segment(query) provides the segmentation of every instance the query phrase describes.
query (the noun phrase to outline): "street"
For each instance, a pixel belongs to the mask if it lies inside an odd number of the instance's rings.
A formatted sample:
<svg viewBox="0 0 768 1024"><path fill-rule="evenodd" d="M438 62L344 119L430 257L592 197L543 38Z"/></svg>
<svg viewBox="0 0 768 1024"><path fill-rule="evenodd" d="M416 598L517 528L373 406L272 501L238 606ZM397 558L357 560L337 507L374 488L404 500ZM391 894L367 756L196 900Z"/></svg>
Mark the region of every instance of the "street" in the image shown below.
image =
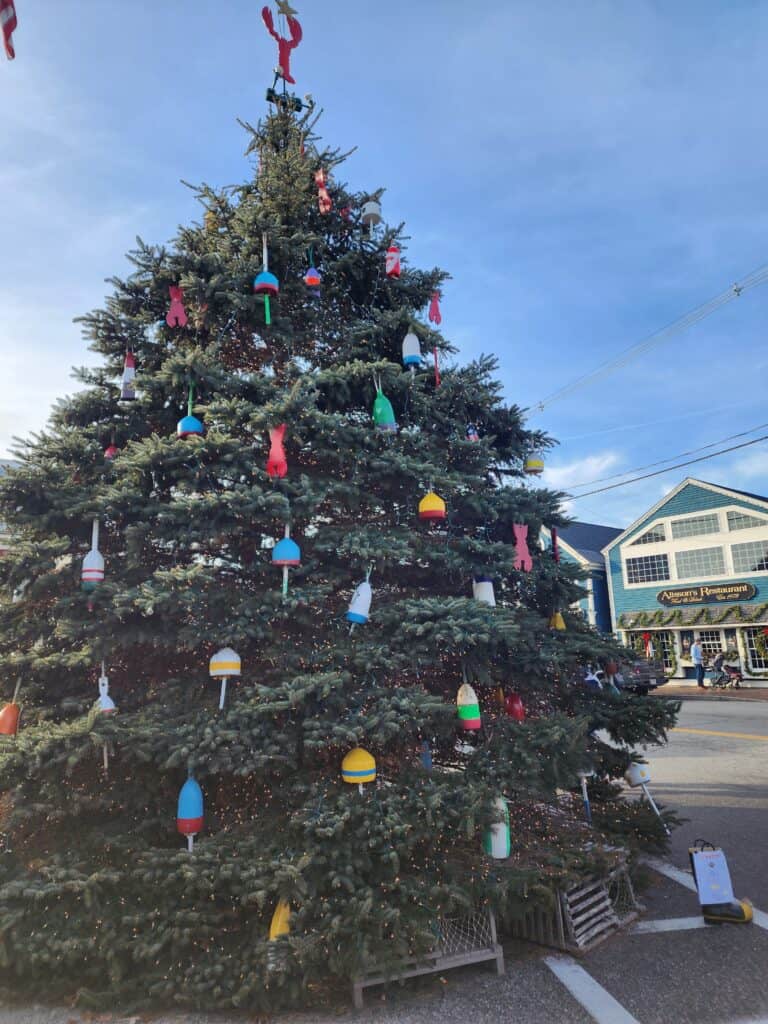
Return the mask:
<svg viewBox="0 0 768 1024"><path fill-rule="evenodd" d="M768 755L768 701L685 701L678 726L665 750L648 750L654 797L690 820L674 833L671 853L661 861L665 874L651 871L652 885L642 896L647 908L640 922L578 960L519 942L506 945L507 973L502 979L480 966L367 993L364 1013L323 1011L278 1016L274 1024L330 1024L341 1019L361 1019L386 1024L548 1024L730 1024L768 1022L768 882L765 871L768 830L768 778L764 769ZM725 849L736 895L752 899L757 911L754 925L704 926L689 874L688 847L701 837ZM0 1024L75 1024L92 1018L69 1011L33 1008L0 1011ZM95 1020L152 1020L162 1024L237 1024L229 1018L192 1015L125 1018L99 1015Z"/></svg>
<svg viewBox="0 0 768 1024"><path fill-rule="evenodd" d="M688 849L695 839L702 838L722 847L727 853L735 892L751 898L758 907L768 910L768 876L765 871L768 843L768 702L730 701L684 702L678 729L666 750L648 752L653 776L652 790L664 803L676 808L690 822L674 832L670 860L679 867L688 868ZM748 739L759 735L764 739Z"/></svg>

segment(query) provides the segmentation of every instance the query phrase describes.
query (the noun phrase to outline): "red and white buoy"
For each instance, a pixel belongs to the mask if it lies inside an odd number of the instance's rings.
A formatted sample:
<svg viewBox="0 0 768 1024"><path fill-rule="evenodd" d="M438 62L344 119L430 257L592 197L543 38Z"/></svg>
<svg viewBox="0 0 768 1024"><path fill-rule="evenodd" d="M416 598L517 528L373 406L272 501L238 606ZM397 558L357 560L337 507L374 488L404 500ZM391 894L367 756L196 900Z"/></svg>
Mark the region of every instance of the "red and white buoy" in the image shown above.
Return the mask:
<svg viewBox="0 0 768 1024"><path fill-rule="evenodd" d="M133 401L136 397L135 385L136 365L135 358L131 350L127 350L124 363L124 367L122 379L120 400L125 401Z"/></svg>

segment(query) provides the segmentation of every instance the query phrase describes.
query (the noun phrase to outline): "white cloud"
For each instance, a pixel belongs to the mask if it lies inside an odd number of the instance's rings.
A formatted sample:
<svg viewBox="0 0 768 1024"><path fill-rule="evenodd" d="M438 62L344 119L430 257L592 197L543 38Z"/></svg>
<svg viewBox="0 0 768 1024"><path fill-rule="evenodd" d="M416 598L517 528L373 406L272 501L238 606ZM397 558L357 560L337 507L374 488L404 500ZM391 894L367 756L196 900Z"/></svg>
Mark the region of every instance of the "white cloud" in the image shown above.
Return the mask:
<svg viewBox="0 0 768 1024"><path fill-rule="evenodd" d="M624 460L620 453L613 451L608 451L601 453L584 457L557 466L547 465L543 477L544 484L552 489L564 490L602 478L620 465Z"/></svg>
<svg viewBox="0 0 768 1024"><path fill-rule="evenodd" d="M756 447L747 454L740 456L730 468L730 475L734 483L760 483L758 490L765 491L768 481L768 453L763 444L762 448Z"/></svg>

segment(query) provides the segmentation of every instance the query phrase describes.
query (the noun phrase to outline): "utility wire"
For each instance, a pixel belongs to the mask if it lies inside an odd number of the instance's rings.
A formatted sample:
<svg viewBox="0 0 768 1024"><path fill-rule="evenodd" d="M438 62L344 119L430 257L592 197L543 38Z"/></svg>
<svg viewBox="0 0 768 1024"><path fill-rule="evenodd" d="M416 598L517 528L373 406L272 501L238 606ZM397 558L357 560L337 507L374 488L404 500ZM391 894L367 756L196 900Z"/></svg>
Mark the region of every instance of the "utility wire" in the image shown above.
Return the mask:
<svg viewBox="0 0 768 1024"><path fill-rule="evenodd" d="M638 343L622 351L618 357L601 364L594 370L579 377L550 394L532 406L531 411L540 412L554 402L565 397L588 383L592 383L633 361L637 357L700 322L728 303L741 296L743 292L768 282L768 264L755 271L722 293Z"/></svg>
<svg viewBox="0 0 768 1024"><path fill-rule="evenodd" d="M596 484L618 479L636 473L640 473L650 469L694 455L732 440L739 439L762 429L768 428L768 421L742 432L722 438L715 442L658 461L654 463L632 469L605 477L595 479L581 483L569 485L573 488L587 487Z"/></svg>
<svg viewBox="0 0 768 1024"><path fill-rule="evenodd" d="M587 497L630 485L637 482L670 472L683 467L708 460L733 451L746 448L763 441L768 440L768 435L764 435L758 438L694 459L687 461L619 483L573 496L569 496L569 500L575 501Z"/></svg>

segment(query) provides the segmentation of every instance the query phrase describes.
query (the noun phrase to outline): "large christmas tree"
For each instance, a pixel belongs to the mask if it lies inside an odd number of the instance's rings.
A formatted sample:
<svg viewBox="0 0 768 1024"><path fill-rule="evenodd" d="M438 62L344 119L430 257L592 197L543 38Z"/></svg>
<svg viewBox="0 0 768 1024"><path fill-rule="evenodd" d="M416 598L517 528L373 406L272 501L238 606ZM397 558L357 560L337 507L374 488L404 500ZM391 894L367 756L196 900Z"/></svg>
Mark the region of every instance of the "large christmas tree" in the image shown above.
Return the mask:
<svg viewBox="0 0 768 1024"><path fill-rule="evenodd" d="M461 366L437 328L438 294L446 274L407 266L402 231L378 223L381 192L354 193L340 179L343 156L319 145L313 113L280 88L259 128L248 128L255 173L241 188L197 191L205 214L165 248L138 243L130 278L117 280L105 307L82 320L100 369L77 371L85 390L56 406L47 431L19 445L19 465L0 485L0 517L12 529L13 547L1 564L0 640L7 700L20 681L18 736L14 703L2 713L1 771L0 986L15 993L79 994L84 1002L179 1002L185 1005L267 1007L297 999L308 986L429 949L436 917L489 904L503 919L609 856L602 841L662 842L660 826L642 806L624 802L615 783L631 759L628 745L659 741L675 716L673 704L591 691L572 684L583 664L613 658L618 650L569 609L581 594L578 575L538 545L540 530L563 524L559 495L527 485L524 463L551 443L504 403L491 356ZM499 817L499 797L509 802L511 857L495 860L483 851L483 835ZM598 773L593 789L596 830L585 828L578 802L566 795L589 760Z"/></svg>

